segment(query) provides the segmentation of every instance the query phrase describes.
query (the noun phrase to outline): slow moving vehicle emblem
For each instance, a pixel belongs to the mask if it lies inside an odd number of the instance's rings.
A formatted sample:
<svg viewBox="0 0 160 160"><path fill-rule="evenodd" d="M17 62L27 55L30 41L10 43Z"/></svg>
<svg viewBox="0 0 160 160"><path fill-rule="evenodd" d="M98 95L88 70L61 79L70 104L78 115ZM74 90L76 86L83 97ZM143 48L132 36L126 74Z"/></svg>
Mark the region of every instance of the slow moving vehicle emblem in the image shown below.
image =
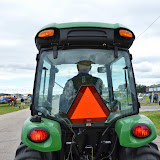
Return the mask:
<svg viewBox="0 0 160 160"><path fill-rule="evenodd" d="M69 110L67 114L73 123L83 123L100 122L104 122L109 114L109 111L105 104L96 90L94 86L82 86L79 91Z"/></svg>

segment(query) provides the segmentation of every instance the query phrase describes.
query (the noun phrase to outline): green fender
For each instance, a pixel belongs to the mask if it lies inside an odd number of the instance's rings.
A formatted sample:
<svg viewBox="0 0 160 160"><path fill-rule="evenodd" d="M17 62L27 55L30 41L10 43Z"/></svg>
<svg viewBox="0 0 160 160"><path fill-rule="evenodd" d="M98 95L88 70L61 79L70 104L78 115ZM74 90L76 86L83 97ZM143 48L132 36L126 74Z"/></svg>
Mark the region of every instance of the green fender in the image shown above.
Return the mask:
<svg viewBox="0 0 160 160"><path fill-rule="evenodd" d="M134 115L132 116L127 117L117 120L117 121L115 125L115 130L117 134L119 139L120 145L126 147L130 147L134 148L143 146L149 143L154 140L157 136L156 130L154 125L152 121L147 117L143 115ZM146 124L150 127L151 131L151 133L148 137L144 138L138 138L134 137L131 133L131 128L136 124L137 124L140 123Z"/></svg>
<svg viewBox="0 0 160 160"><path fill-rule="evenodd" d="M55 121L44 118L42 118L42 122L31 122L31 117L29 117L24 123L22 130L21 137L22 142L27 146L31 148L42 152L46 152L57 151L61 149L62 148L61 141L61 128L59 123ZM29 140L28 135L29 131L33 129L34 128L38 128L36 127L41 127L47 129L50 135L48 139L45 141L41 143L36 143Z"/></svg>

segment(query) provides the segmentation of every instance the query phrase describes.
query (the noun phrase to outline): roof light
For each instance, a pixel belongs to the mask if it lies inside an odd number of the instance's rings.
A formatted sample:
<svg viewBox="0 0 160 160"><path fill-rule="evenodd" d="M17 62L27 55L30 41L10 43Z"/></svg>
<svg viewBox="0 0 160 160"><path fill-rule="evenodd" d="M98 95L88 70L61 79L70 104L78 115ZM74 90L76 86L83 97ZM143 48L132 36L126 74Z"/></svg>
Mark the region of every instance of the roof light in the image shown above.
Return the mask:
<svg viewBox="0 0 160 160"><path fill-rule="evenodd" d="M133 34L129 31L124 29L120 29L119 32L120 36L131 38L133 37Z"/></svg>
<svg viewBox="0 0 160 160"><path fill-rule="evenodd" d="M49 134L47 130L43 128L44 129L40 128L36 128L32 129L29 133L28 136L31 141L35 142L39 143L37 142L42 142L46 141L49 137Z"/></svg>
<svg viewBox="0 0 160 160"><path fill-rule="evenodd" d="M100 122L104 122L109 114L109 110L108 109L99 95L94 86L82 86L74 101L67 114L68 114L69 118L71 119L72 123L83 123Z"/></svg>
<svg viewBox="0 0 160 160"><path fill-rule="evenodd" d="M46 29L48 30L41 31L38 35L38 37L50 37L54 35L54 29Z"/></svg>
<svg viewBox="0 0 160 160"><path fill-rule="evenodd" d="M138 138L144 138L148 137L151 133L151 131L149 127L147 125L143 124L140 124L133 126L131 131L134 136Z"/></svg>

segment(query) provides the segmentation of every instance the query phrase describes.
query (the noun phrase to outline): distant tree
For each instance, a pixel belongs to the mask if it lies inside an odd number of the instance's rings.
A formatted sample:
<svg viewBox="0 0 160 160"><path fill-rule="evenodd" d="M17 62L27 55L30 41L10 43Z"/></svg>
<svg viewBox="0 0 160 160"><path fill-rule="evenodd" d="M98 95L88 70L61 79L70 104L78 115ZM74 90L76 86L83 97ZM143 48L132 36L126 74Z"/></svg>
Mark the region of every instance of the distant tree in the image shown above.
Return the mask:
<svg viewBox="0 0 160 160"><path fill-rule="evenodd" d="M119 91L123 91L126 87L124 83L123 85L119 85L118 87Z"/></svg>
<svg viewBox="0 0 160 160"><path fill-rule="evenodd" d="M136 84L136 89L138 93L146 93L146 88L147 86L139 84Z"/></svg>
<svg viewBox="0 0 160 160"><path fill-rule="evenodd" d="M160 87L160 84L154 84L149 86L151 88L157 87Z"/></svg>

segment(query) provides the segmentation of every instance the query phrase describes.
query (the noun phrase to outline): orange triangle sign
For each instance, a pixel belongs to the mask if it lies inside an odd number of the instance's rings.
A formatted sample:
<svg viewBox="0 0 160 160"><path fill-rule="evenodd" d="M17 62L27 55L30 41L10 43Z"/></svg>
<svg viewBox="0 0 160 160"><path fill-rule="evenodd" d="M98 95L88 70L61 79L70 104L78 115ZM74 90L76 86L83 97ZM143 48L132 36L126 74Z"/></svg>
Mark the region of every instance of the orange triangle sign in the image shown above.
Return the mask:
<svg viewBox="0 0 160 160"><path fill-rule="evenodd" d="M70 108L67 114L68 114L69 118L71 119L72 123L83 123L100 122L104 122L109 114L109 110L108 109L104 103L100 96L96 90L94 86L82 86L80 90Z"/></svg>

